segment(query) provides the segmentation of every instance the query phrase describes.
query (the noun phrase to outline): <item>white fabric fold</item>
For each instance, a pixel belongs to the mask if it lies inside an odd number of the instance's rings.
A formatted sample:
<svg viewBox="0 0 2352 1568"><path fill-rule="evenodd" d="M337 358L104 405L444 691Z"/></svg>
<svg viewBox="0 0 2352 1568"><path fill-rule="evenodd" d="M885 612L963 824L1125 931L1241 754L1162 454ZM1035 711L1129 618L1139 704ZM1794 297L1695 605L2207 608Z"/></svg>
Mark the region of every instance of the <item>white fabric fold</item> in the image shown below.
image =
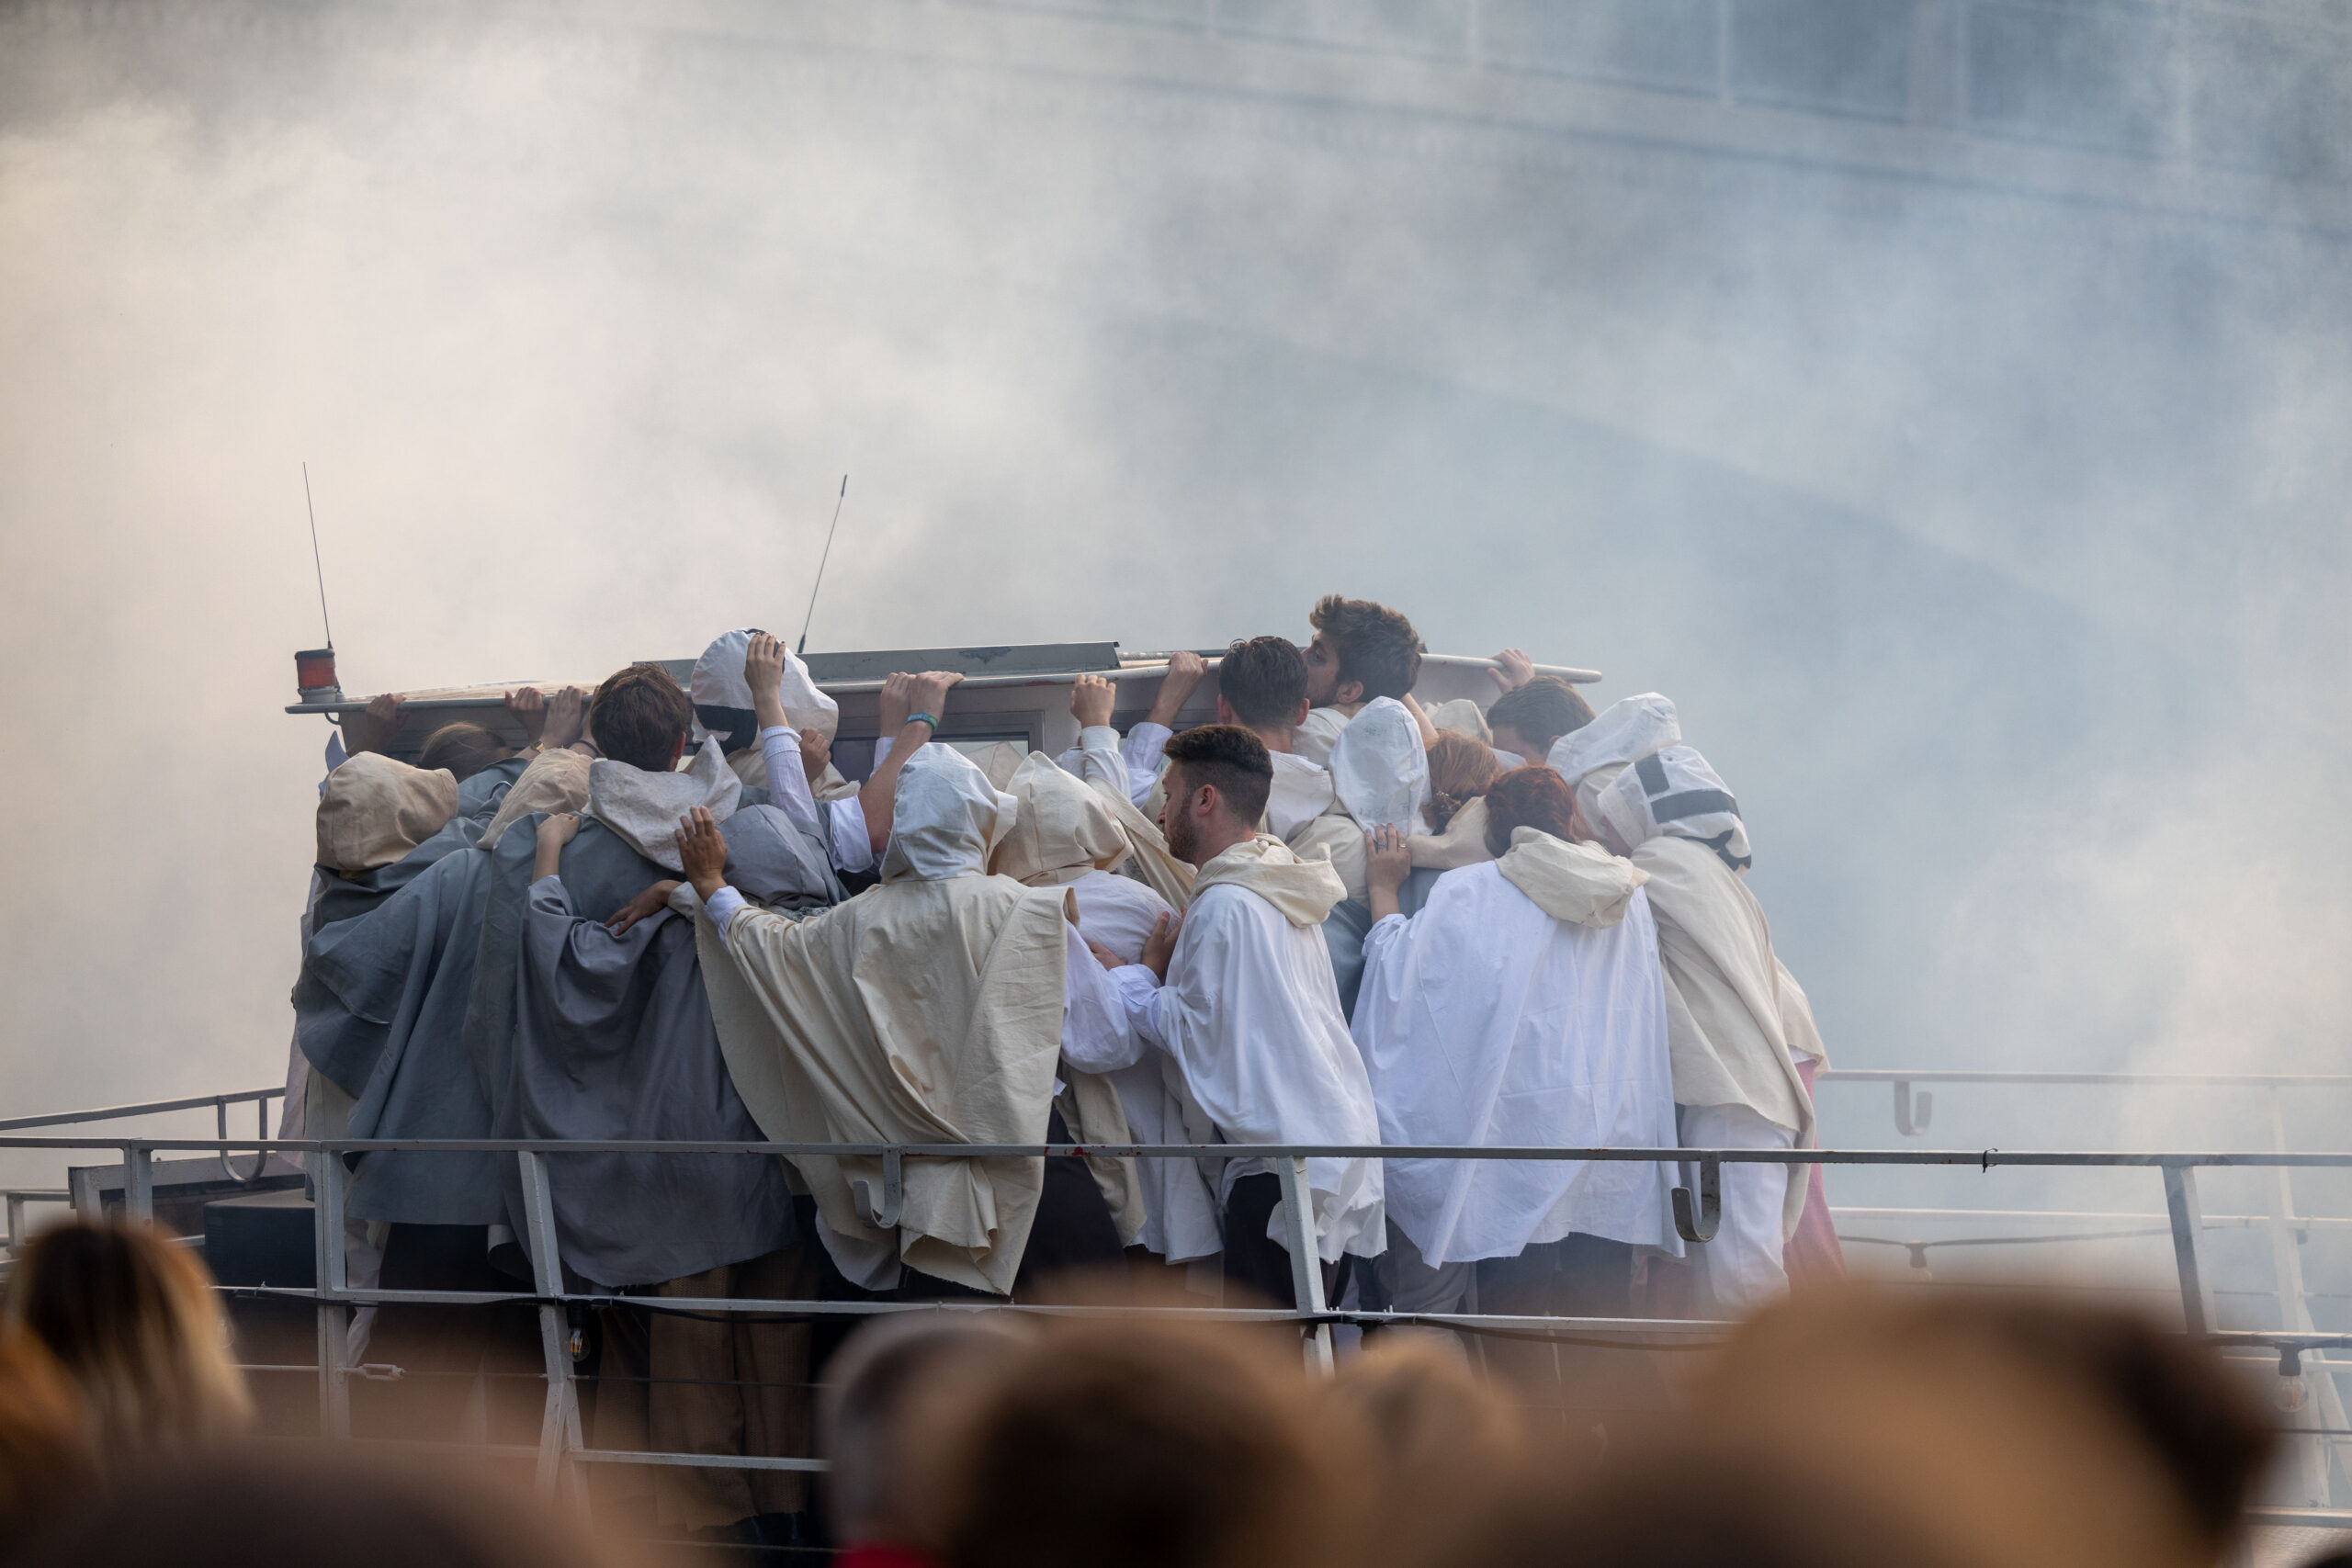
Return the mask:
<svg viewBox="0 0 2352 1568"><path fill-rule="evenodd" d="M694 667L687 687L690 700L694 705L748 710L755 706L744 672L745 660L756 628L741 628L723 634L707 647ZM818 688L805 663L787 647L779 694L788 724L796 729L817 729L830 739L838 732L839 712L837 701Z"/></svg>
<svg viewBox="0 0 2352 1568"><path fill-rule="evenodd" d="M1702 756L1690 747L1674 746L1632 761L1600 795L1594 826L1607 846L1622 854L1655 837L1666 835L1703 843L1735 871L1744 871L1753 859L1736 800Z"/></svg>
<svg viewBox="0 0 2352 1568"><path fill-rule="evenodd" d="M1673 1147L1676 1124L1656 928L1639 888L1629 889L1615 922L1600 925L1555 919L1505 876L1505 861L1452 871L1438 879L1419 913L1376 922L1364 942L1365 969L1352 1029L1376 1096L1383 1142L1392 1145L1552 1145L1565 1147ZM1430 1265L1506 1257L1575 1232L1680 1253L1669 1213L1670 1166L1625 1162L1451 1161L1390 1158L1385 1163L1386 1212Z"/></svg>
<svg viewBox="0 0 2352 1568"><path fill-rule="evenodd" d="M1380 696L1362 706L1332 746L1328 765L1338 804L1364 829L1385 826L1408 834L1425 824L1422 809L1430 795L1427 755L1419 727L1408 711L1396 699Z"/></svg>
<svg viewBox="0 0 2352 1568"><path fill-rule="evenodd" d="M1635 891L1648 879L1647 874L1628 862L1593 846L1565 841L1523 825L1513 830L1510 846L1496 863L1500 875L1552 919L1594 929L1611 927L1623 919Z"/></svg>
<svg viewBox="0 0 2352 1568"><path fill-rule="evenodd" d="M317 864L338 873L358 873L398 862L453 819L458 807L458 783L449 769L424 770L372 751L352 755L327 776L316 815Z"/></svg>

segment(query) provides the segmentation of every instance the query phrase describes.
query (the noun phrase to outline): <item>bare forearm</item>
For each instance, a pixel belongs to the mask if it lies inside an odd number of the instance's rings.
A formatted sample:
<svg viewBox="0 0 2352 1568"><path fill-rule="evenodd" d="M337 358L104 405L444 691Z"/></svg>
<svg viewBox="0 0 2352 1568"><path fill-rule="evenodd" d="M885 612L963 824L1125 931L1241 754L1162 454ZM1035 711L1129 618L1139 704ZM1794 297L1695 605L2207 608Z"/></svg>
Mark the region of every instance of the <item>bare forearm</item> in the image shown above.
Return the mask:
<svg viewBox="0 0 2352 1568"><path fill-rule="evenodd" d="M1368 902L1371 914L1374 922L1390 916L1402 914L1398 887L1374 886L1368 889Z"/></svg>
<svg viewBox="0 0 2352 1568"><path fill-rule="evenodd" d="M860 790L859 804L867 827L868 840L873 852L878 856L888 843L898 778L906 760L933 737L930 724L912 719L899 728L888 758L875 768Z"/></svg>

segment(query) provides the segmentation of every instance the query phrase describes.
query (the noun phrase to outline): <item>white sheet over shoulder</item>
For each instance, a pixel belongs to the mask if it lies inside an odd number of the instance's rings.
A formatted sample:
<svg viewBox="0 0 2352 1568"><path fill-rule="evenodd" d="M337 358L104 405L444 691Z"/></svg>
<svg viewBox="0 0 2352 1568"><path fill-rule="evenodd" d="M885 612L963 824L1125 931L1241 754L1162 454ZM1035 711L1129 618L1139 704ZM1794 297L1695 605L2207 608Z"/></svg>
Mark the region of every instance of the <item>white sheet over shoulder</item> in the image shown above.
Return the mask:
<svg viewBox="0 0 2352 1568"><path fill-rule="evenodd" d="M1352 1027L1374 1090L1384 1143L1673 1147L1676 1127L1656 927L1642 891L1631 890L1621 920L1596 926L1554 919L1487 863L1445 873L1417 916L1381 920L1364 941L1366 965ZM1387 1211L1431 1264L1514 1256L1524 1247L1577 1232L1680 1252L1670 1221L1668 1168L1626 1162L1432 1161L1391 1158L1385 1163Z"/></svg>

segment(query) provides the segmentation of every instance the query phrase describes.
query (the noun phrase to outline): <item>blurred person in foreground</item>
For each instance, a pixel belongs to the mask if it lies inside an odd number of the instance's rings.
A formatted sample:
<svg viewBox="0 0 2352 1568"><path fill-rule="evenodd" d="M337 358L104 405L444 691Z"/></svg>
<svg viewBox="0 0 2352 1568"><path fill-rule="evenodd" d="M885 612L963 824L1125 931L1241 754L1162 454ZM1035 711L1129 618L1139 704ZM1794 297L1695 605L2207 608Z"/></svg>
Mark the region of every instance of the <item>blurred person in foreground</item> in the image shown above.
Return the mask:
<svg viewBox="0 0 2352 1568"><path fill-rule="evenodd" d="M1647 1440L1617 1447L1602 1464L1566 1488L1531 1465L1529 1493L1466 1542L1453 1562L1481 1568L1857 1568L1883 1563L1956 1568L2211 1568L2243 1535L2242 1508L2274 1445L2262 1407L2210 1351L2128 1312L2027 1296L1903 1299L1859 1287L1820 1286L1755 1315L1697 1381L1685 1417Z"/></svg>
<svg viewBox="0 0 2352 1568"><path fill-rule="evenodd" d="M1255 1568L1363 1562L1364 1452L1359 1429L1330 1418L1313 1398L1295 1353L1280 1335L1206 1331L1161 1323L1063 1320L1030 1348L1006 1358L956 1425L947 1461L947 1562L955 1568Z"/></svg>
<svg viewBox="0 0 2352 1568"><path fill-rule="evenodd" d="M43 1230L17 1255L7 1283L4 1314L10 1327L27 1330L53 1358L78 1397L102 1463L110 1470L144 1458L197 1451L243 1437L252 1423L252 1404L243 1375L231 1354L230 1331L207 1269L192 1252L148 1223L75 1217Z"/></svg>
<svg viewBox="0 0 2352 1568"><path fill-rule="evenodd" d="M1377 1568L1419 1568L1449 1560L1465 1531L1506 1499L1531 1438L1518 1407L1479 1377L1452 1335L1406 1328L1384 1334L1345 1362L1320 1391L1323 1421L1339 1431L1362 1434L1368 1458L1364 1503L1371 1512L1363 1537L1364 1561Z"/></svg>
<svg viewBox="0 0 2352 1568"><path fill-rule="evenodd" d="M1020 1355L1035 1342L1031 1323L1011 1315L968 1312L906 1313L872 1320L848 1339L829 1367L820 1399L820 1450L829 1464L822 1495L832 1537L844 1549L840 1568L919 1568L944 1561L947 1521L942 1517L944 1446L963 1406L1003 1359Z"/></svg>
<svg viewBox="0 0 2352 1568"><path fill-rule="evenodd" d="M40 1341L20 1324L0 1320L0 1543L15 1541L92 1480L96 1466L85 1410L75 1386Z"/></svg>
<svg viewBox="0 0 2352 1568"><path fill-rule="evenodd" d="M526 1492L491 1487L472 1474L350 1457L272 1450L235 1451L161 1464L111 1478L106 1487L60 1511L9 1560L12 1568L83 1568L96 1564L145 1564L175 1568L609 1568L622 1560L597 1548L572 1521L545 1507Z"/></svg>

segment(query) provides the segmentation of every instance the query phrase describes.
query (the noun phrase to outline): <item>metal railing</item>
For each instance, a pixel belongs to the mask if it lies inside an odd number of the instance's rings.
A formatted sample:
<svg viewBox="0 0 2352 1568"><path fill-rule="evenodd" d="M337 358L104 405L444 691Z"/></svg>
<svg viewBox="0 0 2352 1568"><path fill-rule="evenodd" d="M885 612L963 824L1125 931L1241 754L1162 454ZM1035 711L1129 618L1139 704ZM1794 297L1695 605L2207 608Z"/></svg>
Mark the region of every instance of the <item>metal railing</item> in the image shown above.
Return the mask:
<svg viewBox="0 0 2352 1568"><path fill-rule="evenodd" d="M2275 1355L2282 1378L2316 1371L2328 1386L2352 1348L2352 1332L2220 1329L2203 1252L2197 1172L2208 1168L2352 1168L2352 1152L1667 1149L1324 1145L822 1145L757 1142L442 1140L254 1140L2 1136L0 1148L121 1151L124 1208L138 1217L153 1213L155 1156L163 1152L292 1153L327 1156L310 1162L314 1180L314 1287L239 1287L239 1292L315 1302L321 1432L350 1437L349 1364L346 1314L357 1305L525 1304L537 1308L547 1388L536 1459L540 1486L580 1499L582 1463L716 1464L745 1469L821 1470L815 1459L639 1453L589 1449L584 1440L570 1348L568 1309L644 1304L638 1297L565 1289L548 1158L568 1154L820 1155L880 1160L880 1186L855 1189L871 1224L887 1230L899 1221L905 1160L1081 1156L1152 1158L1242 1157L1268 1159L1281 1183L1281 1213L1293 1270L1293 1308L1091 1308L1001 1303L794 1301L731 1298L662 1298L662 1309L718 1314L866 1315L906 1311L974 1310L1054 1314L1162 1312L1235 1322L1296 1322L1310 1367L1332 1366L1332 1327L1419 1325L1646 1347L1712 1342L1732 1327L1720 1320L1589 1318L1340 1310L1325 1301L1306 1190L1306 1159L1329 1157L1672 1163L1681 1171L1669 1197L1676 1231L1693 1247L1713 1239L1720 1224L1722 1168L1726 1164L2038 1168L2145 1168L2160 1173L2185 1328L2209 1344ZM345 1154L494 1153L516 1159L532 1286L513 1292L382 1290L353 1287L345 1258Z"/></svg>

